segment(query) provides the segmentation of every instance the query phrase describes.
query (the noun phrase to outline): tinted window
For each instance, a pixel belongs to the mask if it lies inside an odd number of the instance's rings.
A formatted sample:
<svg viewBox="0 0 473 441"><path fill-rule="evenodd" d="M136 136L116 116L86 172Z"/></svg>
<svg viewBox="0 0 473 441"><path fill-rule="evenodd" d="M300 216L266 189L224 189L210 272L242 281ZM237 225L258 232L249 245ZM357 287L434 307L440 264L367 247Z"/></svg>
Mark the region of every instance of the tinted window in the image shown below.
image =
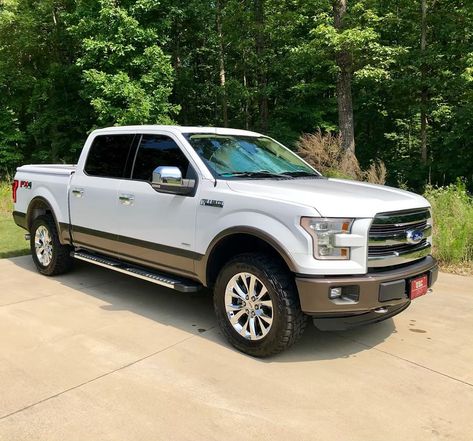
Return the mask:
<svg viewBox="0 0 473 441"><path fill-rule="evenodd" d="M85 167L85 172L90 175L95 176L120 178L124 176L125 167L134 135L102 135L95 138L88 155Z"/></svg>
<svg viewBox="0 0 473 441"><path fill-rule="evenodd" d="M189 162L175 141L168 137L163 135L144 135L141 142L136 156L133 174L133 179L151 181L154 169L159 166L175 166L179 168L184 178L191 178L190 174L192 173Z"/></svg>

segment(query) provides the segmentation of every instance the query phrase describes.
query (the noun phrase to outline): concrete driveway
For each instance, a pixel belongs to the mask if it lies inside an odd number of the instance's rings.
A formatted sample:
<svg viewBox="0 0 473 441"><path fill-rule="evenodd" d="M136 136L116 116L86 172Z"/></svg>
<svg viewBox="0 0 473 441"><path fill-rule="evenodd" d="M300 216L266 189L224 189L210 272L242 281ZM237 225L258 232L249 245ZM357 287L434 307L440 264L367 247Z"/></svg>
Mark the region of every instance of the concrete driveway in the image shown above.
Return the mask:
<svg viewBox="0 0 473 441"><path fill-rule="evenodd" d="M137 440L368 440L473 440L473 278L441 274L434 293L416 300L408 310L391 320L348 332L322 333L310 326L301 341L289 351L267 360L253 359L235 351L227 345L215 327L210 295L175 293L148 283L85 264L78 264L74 273L56 278L42 277L35 272L31 257L0 260L0 440L10 441Z"/></svg>

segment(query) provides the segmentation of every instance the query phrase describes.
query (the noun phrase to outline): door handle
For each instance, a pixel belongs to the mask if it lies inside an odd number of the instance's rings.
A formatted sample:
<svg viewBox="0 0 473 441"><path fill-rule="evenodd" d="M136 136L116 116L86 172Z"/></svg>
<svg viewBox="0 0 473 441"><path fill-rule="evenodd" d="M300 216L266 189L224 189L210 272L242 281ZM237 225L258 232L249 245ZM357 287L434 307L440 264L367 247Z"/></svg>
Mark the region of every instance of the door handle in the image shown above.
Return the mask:
<svg viewBox="0 0 473 441"><path fill-rule="evenodd" d="M83 196L84 192L84 190L79 188L76 188L72 190L72 194L77 197L80 198Z"/></svg>
<svg viewBox="0 0 473 441"><path fill-rule="evenodd" d="M120 196L119 194L119 199L122 205L132 205L134 200L134 195L126 194L121 194Z"/></svg>

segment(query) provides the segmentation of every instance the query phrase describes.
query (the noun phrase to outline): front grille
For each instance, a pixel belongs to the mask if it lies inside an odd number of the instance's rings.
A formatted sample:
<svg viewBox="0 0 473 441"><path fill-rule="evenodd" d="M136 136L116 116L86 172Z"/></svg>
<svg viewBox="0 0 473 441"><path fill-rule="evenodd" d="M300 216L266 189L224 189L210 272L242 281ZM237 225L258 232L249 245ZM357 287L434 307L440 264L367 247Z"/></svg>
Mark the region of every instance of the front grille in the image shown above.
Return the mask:
<svg viewBox="0 0 473 441"><path fill-rule="evenodd" d="M430 210L426 209L418 209L405 211L385 213L378 214L373 221L369 234L368 253L368 267L380 267L400 265L422 258L430 254L431 244L430 238L432 231Z"/></svg>

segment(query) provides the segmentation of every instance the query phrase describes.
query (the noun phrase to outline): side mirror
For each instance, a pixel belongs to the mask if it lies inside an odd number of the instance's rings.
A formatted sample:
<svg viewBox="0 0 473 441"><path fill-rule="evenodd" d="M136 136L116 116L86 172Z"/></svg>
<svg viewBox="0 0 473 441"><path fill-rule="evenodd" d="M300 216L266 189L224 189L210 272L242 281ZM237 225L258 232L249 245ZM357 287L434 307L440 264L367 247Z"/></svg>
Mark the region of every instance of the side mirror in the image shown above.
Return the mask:
<svg viewBox="0 0 473 441"><path fill-rule="evenodd" d="M161 192L185 195L192 193L195 185L195 180L191 179L183 179L181 171L178 167L170 166L158 166L153 172L151 185L156 191Z"/></svg>

